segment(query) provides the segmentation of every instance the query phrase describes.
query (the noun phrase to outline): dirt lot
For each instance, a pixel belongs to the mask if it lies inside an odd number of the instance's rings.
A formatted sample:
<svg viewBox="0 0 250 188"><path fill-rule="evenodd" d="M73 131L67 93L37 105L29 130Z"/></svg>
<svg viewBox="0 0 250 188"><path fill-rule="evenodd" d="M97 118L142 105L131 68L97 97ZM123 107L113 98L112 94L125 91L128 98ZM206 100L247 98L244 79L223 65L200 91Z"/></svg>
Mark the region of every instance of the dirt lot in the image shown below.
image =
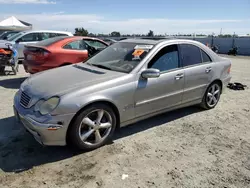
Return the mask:
<svg viewBox="0 0 250 188"><path fill-rule="evenodd" d="M209 111L203 111L196 107L191 107L158 116L124 128L117 132L113 143L91 152L85 153L77 153L66 147L42 147L14 120L12 108L13 97L26 75L23 71L17 76L0 76L0 188L18 187L25 188L32 187L49 188L60 187L64 188L83 187L124 187L128 188L161 187L192 187L241 188L250 187L250 88L243 91L226 90L216 108ZM241 82L250 86L250 58L242 57L232 57L233 64L232 69L233 81Z"/></svg>

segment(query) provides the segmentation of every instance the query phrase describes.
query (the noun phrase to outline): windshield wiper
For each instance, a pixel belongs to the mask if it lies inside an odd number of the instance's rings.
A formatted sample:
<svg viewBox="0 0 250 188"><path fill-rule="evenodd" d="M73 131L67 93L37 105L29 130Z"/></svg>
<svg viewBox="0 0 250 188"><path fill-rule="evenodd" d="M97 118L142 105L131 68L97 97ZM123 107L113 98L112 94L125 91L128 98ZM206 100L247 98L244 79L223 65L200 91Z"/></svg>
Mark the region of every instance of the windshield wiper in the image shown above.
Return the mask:
<svg viewBox="0 0 250 188"><path fill-rule="evenodd" d="M93 66L95 66L99 68L102 68L108 70L113 70L111 68L104 65L98 64L93 64L87 63Z"/></svg>

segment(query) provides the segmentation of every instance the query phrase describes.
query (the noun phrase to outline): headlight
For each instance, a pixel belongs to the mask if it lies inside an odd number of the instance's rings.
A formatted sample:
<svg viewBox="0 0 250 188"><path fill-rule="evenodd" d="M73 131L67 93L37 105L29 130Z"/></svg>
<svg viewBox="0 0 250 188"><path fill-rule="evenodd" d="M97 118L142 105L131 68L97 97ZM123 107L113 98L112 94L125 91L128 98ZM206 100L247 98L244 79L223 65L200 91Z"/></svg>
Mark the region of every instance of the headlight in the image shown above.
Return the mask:
<svg viewBox="0 0 250 188"><path fill-rule="evenodd" d="M41 100L37 102L34 108L35 111L39 111L42 115L45 115L52 112L58 105L60 101L59 97L53 97L49 99L45 101L46 100Z"/></svg>

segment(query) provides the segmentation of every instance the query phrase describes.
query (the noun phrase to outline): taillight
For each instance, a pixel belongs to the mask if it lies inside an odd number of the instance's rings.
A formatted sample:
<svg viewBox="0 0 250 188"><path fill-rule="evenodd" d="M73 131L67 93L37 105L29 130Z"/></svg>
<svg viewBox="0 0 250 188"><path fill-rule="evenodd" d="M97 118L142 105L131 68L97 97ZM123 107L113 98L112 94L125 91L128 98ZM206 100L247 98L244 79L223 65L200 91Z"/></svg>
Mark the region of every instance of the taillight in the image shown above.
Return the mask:
<svg viewBox="0 0 250 188"><path fill-rule="evenodd" d="M39 59L44 59L48 58L48 57L50 54L50 52L46 50L42 49L40 49L40 50L36 52L36 56L37 55Z"/></svg>
<svg viewBox="0 0 250 188"><path fill-rule="evenodd" d="M29 47L24 50L25 59L34 61L43 62L50 56L50 54L52 53L47 50L42 48L36 47L32 47L34 46L30 47Z"/></svg>
<svg viewBox="0 0 250 188"><path fill-rule="evenodd" d="M227 72L230 73L231 71L231 63L230 65Z"/></svg>
<svg viewBox="0 0 250 188"><path fill-rule="evenodd" d="M50 55L50 53L46 51L45 51L41 54L45 57L46 57Z"/></svg>

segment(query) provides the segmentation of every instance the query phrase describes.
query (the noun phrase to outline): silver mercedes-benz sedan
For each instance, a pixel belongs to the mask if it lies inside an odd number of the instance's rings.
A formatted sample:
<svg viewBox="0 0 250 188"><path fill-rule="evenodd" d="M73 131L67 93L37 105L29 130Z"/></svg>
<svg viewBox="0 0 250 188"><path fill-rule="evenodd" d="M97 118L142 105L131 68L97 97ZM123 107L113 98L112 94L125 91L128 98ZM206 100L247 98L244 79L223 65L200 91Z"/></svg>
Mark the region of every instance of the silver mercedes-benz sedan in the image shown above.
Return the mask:
<svg viewBox="0 0 250 188"><path fill-rule="evenodd" d="M198 104L206 109L213 109L217 104L224 87L228 84L231 78L230 73L231 64L230 60L220 57L207 47L197 41L176 39L156 40L128 39L116 43L108 47L85 62L53 69L32 75L23 82L14 99L14 111L17 118L39 143L46 145L63 145L70 144L84 150L91 150L101 146L111 139L115 129L158 114L179 108Z"/></svg>

